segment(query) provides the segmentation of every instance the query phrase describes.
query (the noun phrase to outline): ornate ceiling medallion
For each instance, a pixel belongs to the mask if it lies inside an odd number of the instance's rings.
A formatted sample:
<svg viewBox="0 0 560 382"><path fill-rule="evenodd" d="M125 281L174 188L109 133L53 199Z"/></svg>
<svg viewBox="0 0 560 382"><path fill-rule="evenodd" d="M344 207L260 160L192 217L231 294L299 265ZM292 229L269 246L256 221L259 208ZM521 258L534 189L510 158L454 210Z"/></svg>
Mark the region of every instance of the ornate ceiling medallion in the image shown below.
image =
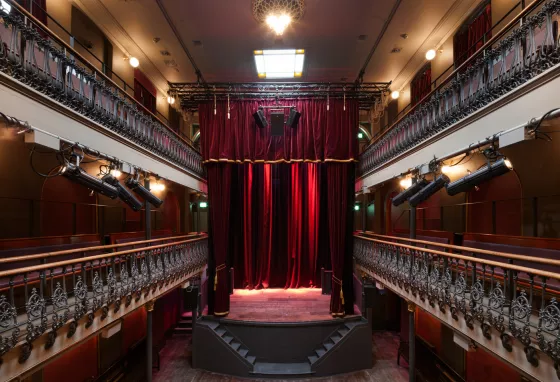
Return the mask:
<svg viewBox="0 0 560 382"><path fill-rule="evenodd" d="M291 22L299 20L303 16L305 8L304 0L252 0L252 11L255 18L258 22L267 24L278 36L282 35L284 31Z"/></svg>

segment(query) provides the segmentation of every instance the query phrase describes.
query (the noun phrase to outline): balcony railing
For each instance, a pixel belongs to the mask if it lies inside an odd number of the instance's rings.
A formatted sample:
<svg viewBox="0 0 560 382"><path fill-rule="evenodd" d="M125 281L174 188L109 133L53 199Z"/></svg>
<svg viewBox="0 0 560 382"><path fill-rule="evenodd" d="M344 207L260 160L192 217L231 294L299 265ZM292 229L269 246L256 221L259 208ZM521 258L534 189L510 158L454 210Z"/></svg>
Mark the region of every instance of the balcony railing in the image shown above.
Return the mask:
<svg viewBox="0 0 560 382"><path fill-rule="evenodd" d="M8 0L12 7L10 14L0 11L0 71L29 86L80 114L102 125L119 135L164 158L182 169L199 177L203 177L202 157L199 152L91 63L14 1Z"/></svg>
<svg viewBox="0 0 560 382"><path fill-rule="evenodd" d="M489 340L497 334L506 352L512 352L514 341L519 341L523 348L527 361L534 367L538 367L540 362L553 365L560 379L560 308L557 301L560 290L560 261L454 246L383 236L382 240L364 235L355 235L354 254L356 265L371 274L388 287L427 302L434 311L449 312L453 320L464 322L470 331L480 330L483 337ZM426 245L442 249L438 250L425 248ZM552 362L543 359L546 355ZM524 267L516 264L529 264ZM408 241L411 245L402 243Z"/></svg>
<svg viewBox="0 0 560 382"><path fill-rule="evenodd" d="M554 37L554 22L560 11L560 1L556 0L551 1L535 0L518 14L515 18L489 40L472 56L452 72L449 77L433 90L387 130L375 139L361 154L358 171L360 176L366 176L391 160L432 137L520 86L560 62L560 49L558 41Z"/></svg>
<svg viewBox="0 0 560 382"><path fill-rule="evenodd" d="M34 343L39 337L46 336L45 349L51 348L62 330L67 338L73 337L79 325L89 328L97 320L106 320L108 316L117 315L132 304L137 304L154 298L168 288L179 285L194 274L201 271L206 264L208 255L207 236L146 247L10 270L0 272L0 358L16 347L20 348L18 360L22 364L30 357Z"/></svg>

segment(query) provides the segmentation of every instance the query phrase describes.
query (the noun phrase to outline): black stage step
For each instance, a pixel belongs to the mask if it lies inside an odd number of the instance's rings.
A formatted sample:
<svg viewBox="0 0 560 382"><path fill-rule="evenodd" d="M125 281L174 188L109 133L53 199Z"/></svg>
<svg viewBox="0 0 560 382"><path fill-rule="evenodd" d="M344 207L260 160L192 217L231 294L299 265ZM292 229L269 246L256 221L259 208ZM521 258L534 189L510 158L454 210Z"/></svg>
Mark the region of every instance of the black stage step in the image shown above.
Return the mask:
<svg viewBox="0 0 560 382"><path fill-rule="evenodd" d="M259 362L255 362L252 374L267 376L276 376L313 375L310 364L306 362L298 363L279 363Z"/></svg>

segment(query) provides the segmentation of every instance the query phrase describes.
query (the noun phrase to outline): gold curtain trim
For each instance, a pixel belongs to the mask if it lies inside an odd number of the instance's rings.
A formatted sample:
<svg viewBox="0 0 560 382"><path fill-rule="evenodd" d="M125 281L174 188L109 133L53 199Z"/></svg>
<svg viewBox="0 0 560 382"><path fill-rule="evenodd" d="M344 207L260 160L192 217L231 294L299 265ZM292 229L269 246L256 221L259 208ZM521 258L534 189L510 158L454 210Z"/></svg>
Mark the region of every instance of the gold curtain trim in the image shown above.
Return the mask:
<svg viewBox="0 0 560 382"><path fill-rule="evenodd" d="M229 314L229 311L225 311L227 312L214 312L214 315L217 316L225 316Z"/></svg>
<svg viewBox="0 0 560 382"><path fill-rule="evenodd" d="M345 316L345 313L332 313L330 314L334 317L341 317Z"/></svg>
<svg viewBox="0 0 560 382"><path fill-rule="evenodd" d="M358 160L353 158L347 159L337 159L327 158L323 160L297 159L285 160L287 159L269 160L252 160L248 159L242 160L233 160L225 158L214 159L213 158L203 161L203 164L212 163L224 162L229 163L264 163L268 164L285 163L309 163L332 162L345 163L354 162L358 162Z"/></svg>

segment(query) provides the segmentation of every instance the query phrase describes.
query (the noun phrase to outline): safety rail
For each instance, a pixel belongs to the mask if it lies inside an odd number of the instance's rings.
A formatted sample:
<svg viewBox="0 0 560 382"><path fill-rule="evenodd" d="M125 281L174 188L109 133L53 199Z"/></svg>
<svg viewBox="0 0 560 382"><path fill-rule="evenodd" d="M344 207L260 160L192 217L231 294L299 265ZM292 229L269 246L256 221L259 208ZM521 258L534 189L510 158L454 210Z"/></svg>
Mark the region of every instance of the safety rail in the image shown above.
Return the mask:
<svg viewBox="0 0 560 382"><path fill-rule="evenodd" d="M480 49L457 68L442 82L404 115L366 147L360 157L358 171L360 176L366 176L408 150L413 148L508 93L560 62L560 44L554 37L554 21L560 13L560 0L535 0L528 5L501 30L486 42Z"/></svg>
<svg viewBox="0 0 560 382"><path fill-rule="evenodd" d="M194 238L205 235L204 234L192 233L185 235L165 237L147 240L137 241L118 244L86 247L38 254L18 256L16 256L5 258L0 258L0 265L28 261L40 260L42 264L46 263L49 259L61 256L68 256L80 254L84 258L88 252L116 252L117 249L121 248L142 246L146 244L151 245L151 243L160 243L168 241L178 241L189 238Z"/></svg>
<svg viewBox="0 0 560 382"><path fill-rule="evenodd" d="M491 254L503 260L496 261L394 242L403 238L390 237L392 241L375 239L364 235L355 234L353 255L357 266L377 279L389 288L418 299L445 315L448 311L455 322L464 322L472 334L475 329L475 324L479 325L483 338L491 340L495 330L501 341L501 346L508 352L512 352L514 341L520 341L527 361L535 368L544 360L539 353L543 353L550 358L559 379L560 377L560 308L556 299L560 282L560 273L511 264L516 255L496 252ZM469 247L448 246L468 253L478 251ZM540 263L542 259L536 259L524 256L524 260ZM558 265L558 261L546 260L552 265ZM430 245L446 246L438 243L426 242Z"/></svg>
<svg viewBox="0 0 560 382"><path fill-rule="evenodd" d="M27 85L111 130L117 134L166 159L184 170L201 178L205 177L201 154L191 145L80 54L16 2L12 0L6 0L11 6L11 13L0 12L0 42L0 71Z"/></svg>
<svg viewBox="0 0 560 382"><path fill-rule="evenodd" d="M180 284L197 272L201 272L207 261L208 253L207 236L179 241L166 244L134 249L0 272L0 282L8 284L7 291L0 292L0 359L17 346L20 350L18 360L20 364L28 360L37 339L45 334L44 348L49 349L55 345L58 333L63 327L67 327L65 338L73 338L80 324L86 329L93 325L96 320L103 321L109 316L117 316L132 305L144 302L169 288ZM34 278L38 278L35 283L29 281Z"/></svg>

